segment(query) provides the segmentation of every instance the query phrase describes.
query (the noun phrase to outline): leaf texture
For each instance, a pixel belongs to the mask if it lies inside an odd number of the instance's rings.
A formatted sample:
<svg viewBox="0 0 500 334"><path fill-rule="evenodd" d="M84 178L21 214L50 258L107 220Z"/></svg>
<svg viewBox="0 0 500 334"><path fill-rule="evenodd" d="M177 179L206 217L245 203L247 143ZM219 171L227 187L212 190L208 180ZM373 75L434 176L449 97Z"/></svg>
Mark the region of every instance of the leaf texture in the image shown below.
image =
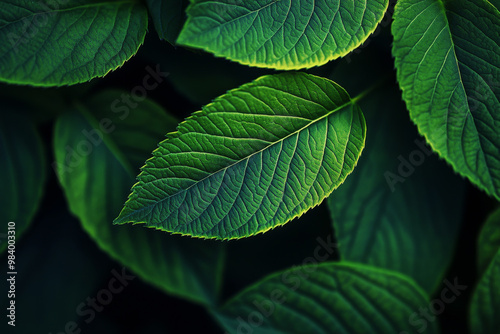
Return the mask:
<svg viewBox="0 0 500 334"><path fill-rule="evenodd" d="M322 65L331 60L345 55L363 43L374 30L382 19L388 6L388 0L353 1L345 0L261 0L252 1L231 0L193 0L187 11L188 19L177 41L181 45L204 49L215 54L246 65L279 69L299 69Z"/></svg>
<svg viewBox="0 0 500 334"><path fill-rule="evenodd" d="M397 2L392 30L394 37L393 53L395 60L399 82L412 119L434 149L452 165L457 172L466 177L489 194L500 200L500 138L497 133L500 128L500 13L490 2L483 0L454 0L445 2L438 0L403 0Z"/></svg>
<svg viewBox="0 0 500 334"><path fill-rule="evenodd" d="M0 80L10 83L40 86L59 86L85 82L95 77L101 77L120 66L135 53L143 42L147 28L147 11L145 7L133 0L112 1L94 0L73 0L53 2L21 0L5 0L0 3Z"/></svg>
<svg viewBox="0 0 500 334"><path fill-rule="evenodd" d="M166 292L206 305L215 304L221 280L224 251L223 245L214 243L168 235L135 226L112 226L112 219L118 214L132 184L139 167L155 147L166 131L175 127L177 121L166 114L164 110L156 104L146 99L137 104L135 109L130 109L126 103L116 103L124 93L120 91L110 90L93 96L82 105L60 116L55 127L54 145L59 179L64 189L70 209L80 220L83 227L103 251L129 268L143 279Z"/></svg>
<svg viewBox="0 0 500 334"><path fill-rule="evenodd" d="M353 169L364 145L365 125L362 113L344 89L329 80L302 73L286 73L260 78L220 97L179 125L177 132L168 135L144 166L130 197L115 223L143 223L150 227L196 237L224 239L240 238L263 232L287 222L320 203L341 183Z"/></svg>
<svg viewBox="0 0 500 334"><path fill-rule="evenodd" d="M472 333L492 334L498 334L500 327L500 319L498 311L500 310L500 247L478 284L474 292L471 300L470 317L470 325Z"/></svg>
<svg viewBox="0 0 500 334"><path fill-rule="evenodd" d="M326 263L318 265L310 265L284 271L270 276L243 291L225 304L221 309L214 312L216 317L229 333L280 334L295 334L312 333L319 334L424 333L438 333L436 322L429 323L426 328L410 327L409 318L419 308L427 305L428 296L411 280L401 275L392 272L354 263L344 262L340 263Z"/></svg>

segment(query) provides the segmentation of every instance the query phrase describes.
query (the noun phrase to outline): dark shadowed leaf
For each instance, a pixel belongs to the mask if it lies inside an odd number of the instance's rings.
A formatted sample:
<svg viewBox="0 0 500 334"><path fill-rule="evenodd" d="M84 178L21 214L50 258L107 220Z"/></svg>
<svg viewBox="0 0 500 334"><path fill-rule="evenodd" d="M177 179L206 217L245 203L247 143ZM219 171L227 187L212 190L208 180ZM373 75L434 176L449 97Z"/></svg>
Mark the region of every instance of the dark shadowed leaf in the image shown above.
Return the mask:
<svg viewBox="0 0 500 334"><path fill-rule="evenodd" d="M409 120L404 105L400 101L400 95L395 86L384 86L360 102L360 106L365 110L368 130L366 148L355 171L328 199L341 256L343 260L363 263L400 272L412 278L431 295L447 269L452 258L461 224L461 219L465 193L465 183L447 166L432 153Z"/></svg>
<svg viewBox="0 0 500 334"><path fill-rule="evenodd" d="M147 0L147 4L149 12L152 18L157 32L160 38L165 40L174 45L185 19L185 10L187 1L181 0Z"/></svg>
<svg viewBox="0 0 500 334"><path fill-rule="evenodd" d="M188 19L176 42L182 45L199 48L213 53L217 56L224 57L246 65L279 69L299 69L322 65L331 60L345 55L363 43L376 28L383 17L388 5L388 0L355 1L303 0L260 0L254 1L232 0L193 0L187 11Z"/></svg>
<svg viewBox="0 0 500 334"><path fill-rule="evenodd" d="M496 253L479 282L472 297L470 312L470 321L471 333L492 334L498 334L500 327L500 319L499 315L500 305L500 247Z"/></svg>
<svg viewBox="0 0 500 334"><path fill-rule="evenodd" d="M166 132L173 129L177 121L168 115L156 104L148 100L141 101L135 109L130 109L123 103L115 104L123 92L117 91L108 91L95 96L85 103L61 116L56 124L54 144L58 166L58 175L65 192L71 211L78 216L84 228L103 250L138 274L141 278L165 291L197 302L209 304L216 302L223 262L223 248L219 243L196 240L174 236L135 226L112 226L112 220L119 212L140 166Z"/></svg>
<svg viewBox="0 0 500 334"><path fill-rule="evenodd" d="M85 82L95 77L101 77L120 66L137 52L138 48L143 42L147 27L147 9L138 2L133 0L114 1L94 0L39 1L21 0L3 0L0 4L0 80L10 83L27 84L38 86L59 86Z"/></svg>

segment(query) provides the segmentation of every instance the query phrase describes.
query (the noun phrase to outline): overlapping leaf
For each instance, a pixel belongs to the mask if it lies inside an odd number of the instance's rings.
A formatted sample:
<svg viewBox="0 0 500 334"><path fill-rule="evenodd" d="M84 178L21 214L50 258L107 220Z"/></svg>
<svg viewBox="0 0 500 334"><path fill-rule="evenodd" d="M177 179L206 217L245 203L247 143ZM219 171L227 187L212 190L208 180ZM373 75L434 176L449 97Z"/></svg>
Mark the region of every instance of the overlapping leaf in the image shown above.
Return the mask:
<svg viewBox="0 0 500 334"><path fill-rule="evenodd" d="M5 105L0 112L0 183L2 187L0 194L0 219L1 223L0 236L0 253L7 247L8 222L15 222L15 230L11 230L10 235L15 231L15 236L18 241L32 220L38 208L41 198L47 170L45 158L40 138L34 126L24 112L18 107Z"/></svg>
<svg viewBox="0 0 500 334"><path fill-rule="evenodd" d="M422 333L438 333L436 322L429 323L426 328L412 327L409 321L420 307L426 307L428 297L412 280L396 273L367 266L345 262L305 266L274 274L248 288L226 303L221 309L213 313L229 333L280 334L299 334L308 333L323 334Z"/></svg>
<svg viewBox="0 0 500 334"><path fill-rule="evenodd" d="M0 3L0 80L5 82L41 86L58 86L85 82L95 77L101 77L120 66L135 53L143 42L147 27L147 11L145 7L133 0L114 1L92 0L40 1L18 0L5 0Z"/></svg>
<svg viewBox="0 0 500 334"><path fill-rule="evenodd" d="M135 226L112 226L112 220L118 213L134 180L139 167L161 139L166 131L173 129L177 122L166 114L159 106L148 100L136 103L136 109L130 109L121 99L123 92L117 91L106 91L90 99L85 105L61 115L56 125L54 146L57 162L58 176L63 187L71 210L80 220L84 228L103 250L132 270L145 280L167 292L201 303L210 304L215 302L220 284L223 261L223 245L169 235Z"/></svg>
<svg viewBox="0 0 500 334"><path fill-rule="evenodd" d="M399 82L412 119L434 149L452 165L456 171L465 176L489 194L500 200L500 139L498 132L500 125L500 12L487 0L454 0L445 2L438 0L402 0L397 3L392 30L394 37L394 53Z"/></svg>
<svg viewBox="0 0 500 334"><path fill-rule="evenodd" d="M253 1L231 0L192 0L192 4L187 8L188 19L177 41L181 45L200 48L215 54L247 65L280 69L298 69L321 65L331 60L345 55L363 43L374 30L383 17L388 5L388 0L353 1L345 0L330 1L326 0L263 0Z"/></svg>
<svg viewBox="0 0 500 334"><path fill-rule="evenodd" d="M341 183L353 169L364 145L365 127L363 115L355 103L341 87L329 80L301 73L286 73L263 77L221 96L179 125L177 132L168 135L144 166L130 197L115 223L142 223L149 227L196 237L227 239L241 238L263 232L285 223L317 205Z"/></svg>
<svg viewBox="0 0 500 334"><path fill-rule="evenodd" d="M500 209L498 209L490 215L484 224L481 230L478 240L478 248L477 252L478 256L478 268L479 273L484 273L494 257L497 252L500 248Z"/></svg>
<svg viewBox="0 0 500 334"><path fill-rule="evenodd" d="M470 313L470 319L471 333L494 334L498 333L500 326L500 319L499 315L500 305L500 248L499 248L477 286L472 297Z"/></svg>
<svg viewBox="0 0 500 334"><path fill-rule="evenodd" d="M384 87L363 100L359 105L366 111L368 128L367 145L356 169L343 185L328 198L341 255L344 260L369 264L378 267L398 271L412 278L430 294L446 270L451 260L461 224L461 208L464 201L465 185L459 177L454 175L451 169L431 155L430 149L426 147L424 139L420 138L405 113L405 109L396 90L389 87Z"/></svg>
<svg viewBox="0 0 500 334"><path fill-rule="evenodd" d="M5 293L1 294L0 301L7 308L11 300L15 301L16 327L7 325L7 321L12 320L6 317L0 327L3 333L56 333L65 332L66 328L77 327L74 332L84 331L91 314L96 314L86 300L102 288L107 288L108 282L112 277L111 268L107 271L109 263L100 259L98 249L92 249L92 243L81 229L77 220L66 210L63 197L57 191L52 193L51 200L46 203L30 228L30 232L16 246L16 256L15 271L17 272L15 284L15 298L8 298L9 283L4 275L0 287ZM7 265L8 253L4 253L0 260ZM38 321L19 321L33 316ZM77 311L83 313L83 317Z"/></svg>
<svg viewBox="0 0 500 334"><path fill-rule="evenodd" d="M147 0L148 9L151 15L157 32L160 38L168 41L169 43L174 44L176 40L184 22L185 12L184 0Z"/></svg>

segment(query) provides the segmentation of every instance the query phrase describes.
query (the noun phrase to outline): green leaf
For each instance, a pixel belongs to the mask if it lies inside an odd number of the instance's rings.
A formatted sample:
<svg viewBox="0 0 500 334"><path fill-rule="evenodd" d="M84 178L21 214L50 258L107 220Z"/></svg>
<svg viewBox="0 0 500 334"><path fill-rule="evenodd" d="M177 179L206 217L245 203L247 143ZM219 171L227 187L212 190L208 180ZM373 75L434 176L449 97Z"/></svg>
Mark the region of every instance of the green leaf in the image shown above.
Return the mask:
<svg viewBox="0 0 500 334"><path fill-rule="evenodd" d="M162 108L149 100L145 100L135 105L135 109L131 109L121 99L122 91L107 91L93 97L83 105L62 115L56 123L54 145L59 179L64 189L71 210L80 220L84 228L104 251L134 271L146 281L167 292L201 303L214 304L218 292L223 262L222 244L172 236L134 226L112 226L112 219L118 214L131 186L139 167L154 148L165 132L174 128L176 120L166 115Z"/></svg>
<svg viewBox="0 0 500 334"><path fill-rule="evenodd" d="M500 310L500 249L498 249L488 268L478 284L472 296L470 312L470 321L471 333L492 334L498 334L500 326L500 319L498 311Z"/></svg>
<svg viewBox="0 0 500 334"><path fill-rule="evenodd" d="M15 222L15 235L17 242L31 222L39 206L42 196L47 172L46 161L41 140L33 124L21 108L8 105L4 105L0 114L0 171L0 183L2 187L0 194L0 220L1 224L0 237L0 253L6 249L7 244L8 222Z"/></svg>
<svg viewBox="0 0 500 334"><path fill-rule="evenodd" d="M153 20L155 28L160 38L165 40L174 45L185 20L185 0L147 0L147 6Z"/></svg>
<svg viewBox="0 0 500 334"><path fill-rule="evenodd" d="M493 258L497 252L500 248L500 209L498 209L489 216L481 230L478 240L478 273L484 273Z"/></svg>
<svg viewBox="0 0 500 334"><path fill-rule="evenodd" d="M376 28L388 7L388 0L355 1L301 0L262 0L254 1L232 0L193 0L187 11L188 17L176 43L186 46L201 48L214 54L247 65L279 69L297 69L323 65L329 61L345 55L363 43Z"/></svg>
<svg viewBox="0 0 500 334"><path fill-rule="evenodd" d="M412 278L430 294L434 291L451 261L461 225L461 209L465 198L465 183L457 176L453 175L453 171L433 156L405 114L406 110L395 87L386 86L367 97L359 104L366 113L367 126L370 130L367 136L367 145L355 171L328 199L340 252L343 260L364 263L378 267L398 271Z"/></svg>
<svg viewBox="0 0 500 334"><path fill-rule="evenodd" d="M456 0L443 2L438 0L399 0L396 7L392 29L394 37L393 53L395 60L399 82L412 119L435 151L447 160L458 173L469 178L477 186L500 200L500 138L497 133L500 126L500 26L500 13L486 0Z"/></svg>
<svg viewBox="0 0 500 334"><path fill-rule="evenodd" d="M344 262L304 266L272 275L248 288L230 300L219 310L213 313L229 333L280 334L295 334L312 333L319 334L418 333L438 333L436 322L429 323L425 329L411 327L409 320L418 318L417 310L428 305L428 297L412 280L396 273L363 265Z"/></svg>
<svg viewBox="0 0 500 334"><path fill-rule="evenodd" d="M144 6L133 0L112 1L94 0L77 0L53 1L5 0L0 3L0 80L10 83L27 84L38 86L58 86L85 82L95 77L101 77L122 65L128 59L135 54L142 43L147 29L147 11Z"/></svg>
<svg viewBox="0 0 500 334"><path fill-rule="evenodd" d="M270 233L257 235L251 238L245 238L237 241L228 243L224 282L225 282L225 295L232 295L271 274L295 266L310 262L312 254L317 262L334 261L339 259L338 247L333 233L327 206L325 202L318 207L306 213L298 219L288 224L286 228L277 229Z"/></svg>
<svg viewBox="0 0 500 334"><path fill-rule="evenodd" d="M250 236L284 224L318 204L340 185L353 169L364 146L365 132L364 118L359 108L343 89L332 81L302 73L286 73L263 77L221 96L179 125L177 132L169 134L143 168L129 198L115 223L142 223L161 230L197 237L224 239L232 239Z"/></svg>

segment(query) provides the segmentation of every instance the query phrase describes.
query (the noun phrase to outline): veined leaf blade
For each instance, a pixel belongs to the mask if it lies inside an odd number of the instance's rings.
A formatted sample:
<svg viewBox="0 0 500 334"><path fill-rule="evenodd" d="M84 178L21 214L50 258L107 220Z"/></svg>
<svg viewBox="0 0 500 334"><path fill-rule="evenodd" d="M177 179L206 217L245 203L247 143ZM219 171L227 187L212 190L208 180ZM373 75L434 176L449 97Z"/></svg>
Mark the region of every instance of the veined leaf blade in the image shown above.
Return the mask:
<svg viewBox="0 0 500 334"><path fill-rule="evenodd" d="M140 166L164 135L164 131L173 130L178 122L155 103L147 99L130 108L124 103L117 104L124 92L113 90L107 90L91 97L76 109L68 111L60 116L55 126L54 145L58 176L65 193L71 212L78 217L84 229L102 250L134 272L147 282L168 293L205 305L212 305L217 302L224 260L224 244L168 235L136 226L114 226L111 221L119 212Z"/></svg>
<svg viewBox="0 0 500 334"><path fill-rule="evenodd" d="M220 97L179 125L177 132L168 135L143 168L124 208L115 223L145 223L148 227L202 238L232 239L246 237L282 225L320 203L342 182L353 169L364 146L365 130L364 118L359 108L342 88L329 80L302 73L285 73L260 78Z"/></svg>
<svg viewBox="0 0 500 334"><path fill-rule="evenodd" d="M322 65L329 61L345 55L363 43L374 30L382 19L388 7L388 0L355 1L301 0L268 0L250 1L228 0L194 0L187 10L188 18L176 43L186 46L204 49L215 54L246 65L288 70L306 68Z"/></svg>
<svg viewBox="0 0 500 334"><path fill-rule="evenodd" d="M470 310L470 328L472 333L497 334L500 327L500 319L498 316L498 311L500 308L500 248L499 248L478 284L472 296Z"/></svg>

